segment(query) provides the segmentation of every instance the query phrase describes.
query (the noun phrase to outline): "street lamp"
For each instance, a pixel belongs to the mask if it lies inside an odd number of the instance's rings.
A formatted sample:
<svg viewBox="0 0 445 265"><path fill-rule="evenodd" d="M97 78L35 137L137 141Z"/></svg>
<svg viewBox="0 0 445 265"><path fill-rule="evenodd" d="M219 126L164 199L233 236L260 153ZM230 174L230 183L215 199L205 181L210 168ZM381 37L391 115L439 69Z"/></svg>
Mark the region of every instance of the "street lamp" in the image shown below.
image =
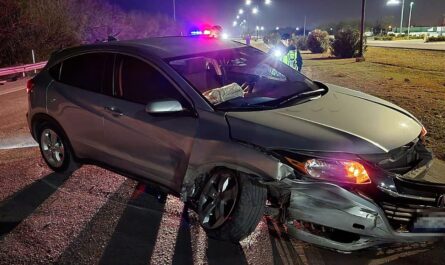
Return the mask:
<svg viewBox="0 0 445 265"><path fill-rule="evenodd" d="M269 5L273 2L270 0L265 0L265 4L268 5Z"/></svg>
<svg viewBox="0 0 445 265"><path fill-rule="evenodd" d="M252 14L257 14L259 11L257 7L254 7L252 10Z"/></svg>
<svg viewBox="0 0 445 265"><path fill-rule="evenodd" d="M243 9L239 9L238 14L240 14L240 15L244 13L244 10Z"/></svg>
<svg viewBox="0 0 445 265"><path fill-rule="evenodd" d="M402 0L402 2L399 1L401 0L389 0L387 3L387 5L399 5L401 3L401 15L400 30L400 34L402 34L403 24L403 18L404 10L405 0Z"/></svg>
<svg viewBox="0 0 445 265"><path fill-rule="evenodd" d="M175 2L177 1L173 0L173 18L175 22L176 20L176 3Z"/></svg>
<svg viewBox="0 0 445 265"><path fill-rule="evenodd" d="M410 5L409 21L408 26L408 38L410 37L410 33L411 21L412 10L413 8L414 2L411 2Z"/></svg>
<svg viewBox="0 0 445 265"><path fill-rule="evenodd" d="M237 26L238 22L237 21L233 21L233 27Z"/></svg>
<svg viewBox="0 0 445 265"><path fill-rule="evenodd" d="M252 3L252 1L250 0L246 0L245 3L247 6L251 5Z"/></svg>

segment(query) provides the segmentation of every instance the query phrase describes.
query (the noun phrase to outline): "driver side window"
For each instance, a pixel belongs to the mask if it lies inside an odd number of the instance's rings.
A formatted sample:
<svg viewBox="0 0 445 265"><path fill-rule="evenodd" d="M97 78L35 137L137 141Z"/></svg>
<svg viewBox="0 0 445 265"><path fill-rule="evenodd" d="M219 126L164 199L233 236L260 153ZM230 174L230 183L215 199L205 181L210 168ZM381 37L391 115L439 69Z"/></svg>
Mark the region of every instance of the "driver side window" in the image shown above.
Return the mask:
<svg viewBox="0 0 445 265"><path fill-rule="evenodd" d="M176 99L184 105L185 101L183 97L166 77L163 76L160 72L145 62L136 58L128 56L120 55L118 58L116 66L116 80L114 88L114 96L133 102L143 104L156 100L169 99Z"/></svg>

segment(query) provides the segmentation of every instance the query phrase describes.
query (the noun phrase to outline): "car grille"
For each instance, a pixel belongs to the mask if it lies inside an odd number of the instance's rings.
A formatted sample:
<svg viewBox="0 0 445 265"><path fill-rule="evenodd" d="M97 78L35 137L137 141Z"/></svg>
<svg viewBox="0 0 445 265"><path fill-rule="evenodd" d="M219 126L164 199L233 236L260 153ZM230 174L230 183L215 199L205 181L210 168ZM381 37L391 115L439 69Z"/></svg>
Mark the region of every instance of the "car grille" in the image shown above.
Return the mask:
<svg viewBox="0 0 445 265"><path fill-rule="evenodd" d="M424 213L432 211L437 211L440 209L435 207L425 205L421 205L405 204L401 205L384 202L381 205L389 222L393 228L397 232L413 232L413 225L417 218Z"/></svg>

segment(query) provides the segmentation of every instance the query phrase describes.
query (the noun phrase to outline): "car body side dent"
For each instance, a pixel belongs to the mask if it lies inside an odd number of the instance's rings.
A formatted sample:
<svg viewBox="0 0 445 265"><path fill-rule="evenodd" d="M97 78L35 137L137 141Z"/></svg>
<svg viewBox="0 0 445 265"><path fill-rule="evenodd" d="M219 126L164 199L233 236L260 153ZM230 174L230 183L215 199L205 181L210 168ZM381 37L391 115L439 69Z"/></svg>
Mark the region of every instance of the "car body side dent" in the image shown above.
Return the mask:
<svg viewBox="0 0 445 265"><path fill-rule="evenodd" d="M181 198L185 200L193 187L195 179L207 173L213 168L221 166L229 168L259 177L263 180L280 180L292 174L294 170L289 166L284 164L277 158L264 152L260 151L254 147L231 139L227 123L223 113L202 111L199 113L200 117L197 136L193 144L188 166L182 183L181 194Z"/></svg>

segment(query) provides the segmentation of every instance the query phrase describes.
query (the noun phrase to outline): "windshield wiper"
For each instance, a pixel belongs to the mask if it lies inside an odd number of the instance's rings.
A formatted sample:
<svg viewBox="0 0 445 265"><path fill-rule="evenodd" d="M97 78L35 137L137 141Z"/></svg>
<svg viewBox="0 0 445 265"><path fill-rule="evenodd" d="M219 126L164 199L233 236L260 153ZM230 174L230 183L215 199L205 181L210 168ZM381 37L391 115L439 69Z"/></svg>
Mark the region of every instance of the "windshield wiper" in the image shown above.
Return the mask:
<svg viewBox="0 0 445 265"><path fill-rule="evenodd" d="M318 89L304 92L298 93L286 98L278 103L278 105L283 105L296 99L299 99L316 95L319 95L326 91L324 88L320 88L322 89Z"/></svg>

